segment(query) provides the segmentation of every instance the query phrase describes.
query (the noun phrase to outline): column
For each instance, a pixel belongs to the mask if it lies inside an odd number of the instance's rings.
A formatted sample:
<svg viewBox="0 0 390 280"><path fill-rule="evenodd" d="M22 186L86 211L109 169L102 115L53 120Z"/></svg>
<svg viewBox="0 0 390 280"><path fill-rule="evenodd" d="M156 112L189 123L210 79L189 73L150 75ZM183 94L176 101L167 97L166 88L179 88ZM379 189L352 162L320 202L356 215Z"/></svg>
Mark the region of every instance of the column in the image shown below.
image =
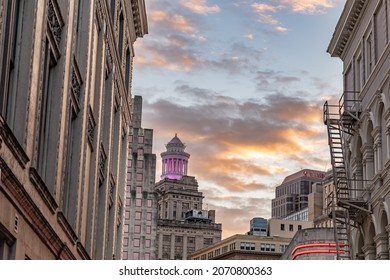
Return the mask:
<svg viewBox="0 0 390 280"><path fill-rule="evenodd" d="M364 245L362 248L362 250L364 254L364 259L367 260L375 260L376 258L376 247L375 243L368 245Z"/></svg>
<svg viewBox="0 0 390 280"><path fill-rule="evenodd" d="M375 236L374 239L374 240L376 244L377 259L382 260L387 260L389 259L388 240L388 234L387 232L385 233L381 233Z"/></svg>
<svg viewBox="0 0 390 280"><path fill-rule="evenodd" d="M183 258L181 259L186 260L187 260L187 242L188 244L187 239L187 233L184 233L183 236Z"/></svg>
<svg viewBox="0 0 390 280"><path fill-rule="evenodd" d="M161 260L162 259L162 255L163 241L163 234L161 233L159 234L158 235L158 250L157 255L158 253L157 259Z"/></svg>
<svg viewBox="0 0 390 280"><path fill-rule="evenodd" d="M175 258L175 237L176 237L173 233L171 236L171 246L170 250L171 248L170 255L170 260L174 260Z"/></svg>

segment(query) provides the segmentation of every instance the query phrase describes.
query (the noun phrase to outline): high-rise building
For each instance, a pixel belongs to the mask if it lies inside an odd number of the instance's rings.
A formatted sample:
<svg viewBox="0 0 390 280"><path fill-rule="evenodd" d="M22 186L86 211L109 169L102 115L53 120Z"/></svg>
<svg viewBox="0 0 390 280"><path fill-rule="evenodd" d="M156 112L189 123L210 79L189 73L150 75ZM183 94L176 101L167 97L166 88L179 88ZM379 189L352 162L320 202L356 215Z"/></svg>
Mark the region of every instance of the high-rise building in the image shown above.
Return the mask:
<svg viewBox="0 0 390 280"><path fill-rule="evenodd" d="M198 189L198 183L194 176L187 176L189 154L185 152L185 146L176 135L166 146L167 150L161 154L162 160L162 171L161 180L156 183L156 191L158 195L157 247L157 259L190 259L192 253L199 249L212 244L221 240L222 225L215 222L215 210L211 210L203 209L203 194Z"/></svg>
<svg viewBox="0 0 390 280"><path fill-rule="evenodd" d="M155 190L156 156L152 153L153 135L153 130L149 129L144 129L141 127L142 111L142 96L135 96L133 100L132 109L132 124L128 138L126 193L125 193L123 246L122 259L148 260L156 258L157 211L157 194Z"/></svg>
<svg viewBox="0 0 390 280"><path fill-rule="evenodd" d="M303 217L297 219L308 220L308 215L307 211L308 207L308 197L311 192L312 194L312 185L317 182L321 182L325 175L325 173L320 171L307 169L302 170L297 172L286 177L280 186L277 186L275 192L275 197L272 201L272 218L284 218L296 214Z"/></svg>
<svg viewBox="0 0 390 280"><path fill-rule="evenodd" d="M390 54L390 16L389 1L375 0L347 0L334 31L327 50L332 57L340 58L343 64L343 91L338 99L340 103L332 104L325 102L324 107L324 122L327 126L333 172L334 188L334 199L332 203L334 227L337 231L336 240L338 251L338 259L389 259L390 253L390 171L390 78L389 74Z"/></svg>
<svg viewBox="0 0 390 280"><path fill-rule="evenodd" d="M121 248L127 140L131 120L130 116L133 45L136 40L148 32L144 0L97 0L93 1L51 0L0 0L0 208L0 259L120 259Z"/></svg>

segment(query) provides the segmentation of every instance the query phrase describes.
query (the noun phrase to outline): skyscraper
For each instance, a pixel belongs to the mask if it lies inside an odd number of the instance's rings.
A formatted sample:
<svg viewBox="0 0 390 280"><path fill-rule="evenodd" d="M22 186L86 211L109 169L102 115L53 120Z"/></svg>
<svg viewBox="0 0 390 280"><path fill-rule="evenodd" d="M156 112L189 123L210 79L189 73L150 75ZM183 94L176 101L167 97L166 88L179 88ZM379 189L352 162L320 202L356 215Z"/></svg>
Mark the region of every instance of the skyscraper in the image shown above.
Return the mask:
<svg viewBox="0 0 390 280"><path fill-rule="evenodd" d="M161 180L155 184L158 195L157 248L157 259L190 259L193 252L221 240L222 225L215 222L215 210L207 210L203 209L203 194L198 189L198 183L194 176L187 176L188 168L188 161L191 155L185 152L185 146L176 135L166 146L167 150L161 154L162 162L162 171Z"/></svg>
<svg viewBox="0 0 390 280"><path fill-rule="evenodd" d="M142 111L142 96L135 96L133 100L132 111L132 124L128 138L127 171L125 202L123 244L122 259L137 259L147 260L156 258L156 237L157 215L157 194L154 189L155 184L156 162L156 156L152 153L153 135L153 130L149 129L144 129L141 127Z"/></svg>

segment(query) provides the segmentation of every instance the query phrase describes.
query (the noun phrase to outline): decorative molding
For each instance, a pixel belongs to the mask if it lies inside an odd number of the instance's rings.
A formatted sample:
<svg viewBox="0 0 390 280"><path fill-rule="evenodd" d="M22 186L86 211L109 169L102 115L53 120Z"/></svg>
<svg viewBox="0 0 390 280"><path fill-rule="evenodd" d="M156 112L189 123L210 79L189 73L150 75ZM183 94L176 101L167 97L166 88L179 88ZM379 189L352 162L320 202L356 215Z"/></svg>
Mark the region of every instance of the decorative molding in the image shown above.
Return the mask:
<svg viewBox="0 0 390 280"><path fill-rule="evenodd" d="M52 33L58 48L61 40L61 34L62 28L64 25L64 21L61 15L60 9L56 1L57 0L49 0L47 3L47 13L48 25Z"/></svg>
<svg viewBox="0 0 390 280"><path fill-rule="evenodd" d="M82 259L87 260L91 260L91 258L86 250L80 241L78 241L76 247L77 245L77 251L80 255Z"/></svg>
<svg viewBox="0 0 390 280"><path fill-rule="evenodd" d="M41 178L38 172L35 168L31 167L29 171L29 177L31 182L40 195L40 196L44 201L47 207L48 207L53 215L58 207L58 206L57 202L55 200L44 182Z"/></svg>
<svg viewBox="0 0 390 280"><path fill-rule="evenodd" d="M87 134L88 142L93 152L94 133L95 131L96 123L91 106L89 106L88 109L87 130Z"/></svg>
<svg viewBox="0 0 390 280"><path fill-rule="evenodd" d="M71 74L71 84L72 94L72 98L75 104L77 112L80 110L80 100L81 90L81 86L83 83L81 76L76 58L74 56L73 60Z"/></svg>

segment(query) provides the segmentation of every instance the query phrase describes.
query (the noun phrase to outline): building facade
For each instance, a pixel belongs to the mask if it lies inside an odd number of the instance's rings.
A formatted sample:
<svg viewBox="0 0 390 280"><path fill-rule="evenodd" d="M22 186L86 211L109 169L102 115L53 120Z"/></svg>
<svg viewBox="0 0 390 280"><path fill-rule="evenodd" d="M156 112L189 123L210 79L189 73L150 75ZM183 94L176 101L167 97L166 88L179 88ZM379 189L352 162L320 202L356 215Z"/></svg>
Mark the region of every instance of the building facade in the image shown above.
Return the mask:
<svg viewBox="0 0 390 280"><path fill-rule="evenodd" d="M0 259L109 259L120 258L121 249L127 139L130 123L132 59L134 55L133 42L147 33L147 25L144 1L100 0L91 1L27 0L0 0L0 187Z"/></svg>
<svg viewBox="0 0 390 280"><path fill-rule="evenodd" d="M187 176L189 154L185 152L185 146L176 135L166 146L167 150L161 154L162 160L162 173L160 181L156 183L155 189L158 194L157 246L157 259L190 259L192 253L199 249L217 242L221 240L222 225L215 222L215 210L207 210L203 209L203 194L198 189L198 183L194 176Z"/></svg>
<svg viewBox="0 0 390 280"><path fill-rule="evenodd" d="M156 156L152 153L153 135L153 130L149 129L144 129L141 127L142 113L142 96L136 96L133 98L132 111L132 122L128 139L127 167L123 230L123 246L122 259L145 260L151 260L156 259L157 210L157 194L155 190Z"/></svg>
<svg viewBox="0 0 390 280"><path fill-rule="evenodd" d="M308 169L304 169L300 171L290 175L285 178L281 185L276 187L275 193L275 197L272 201L272 218L283 218L291 214L299 211L304 209L308 207L308 196L312 191L312 187L313 183L320 182L323 178L325 174L324 172L313 170Z"/></svg>
<svg viewBox="0 0 390 280"><path fill-rule="evenodd" d="M281 237L263 236L236 234L216 243L196 251L192 256L192 260L276 260L280 259L283 253L289 245L291 238Z"/></svg>
<svg viewBox="0 0 390 280"><path fill-rule="evenodd" d="M389 72L390 64L390 8L390 2L386 0L348 0L340 17L327 50L331 56L340 58L343 64L344 91L341 96L339 104L334 104L339 114L332 116L330 104L325 103L325 122L328 126L330 145L336 146L333 135L341 135L342 143L342 162L336 162L337 155L335 149L331 149L331 154L334 161L333 169L336 176L335 191L340 194L337 198L337 205L343 208L350 218L345 224L350 225L352 234L349 235L349 259L389 259L390 219L389 207L390 203L390 80ZM345 178L340 173L345 170Z"/></svg>

